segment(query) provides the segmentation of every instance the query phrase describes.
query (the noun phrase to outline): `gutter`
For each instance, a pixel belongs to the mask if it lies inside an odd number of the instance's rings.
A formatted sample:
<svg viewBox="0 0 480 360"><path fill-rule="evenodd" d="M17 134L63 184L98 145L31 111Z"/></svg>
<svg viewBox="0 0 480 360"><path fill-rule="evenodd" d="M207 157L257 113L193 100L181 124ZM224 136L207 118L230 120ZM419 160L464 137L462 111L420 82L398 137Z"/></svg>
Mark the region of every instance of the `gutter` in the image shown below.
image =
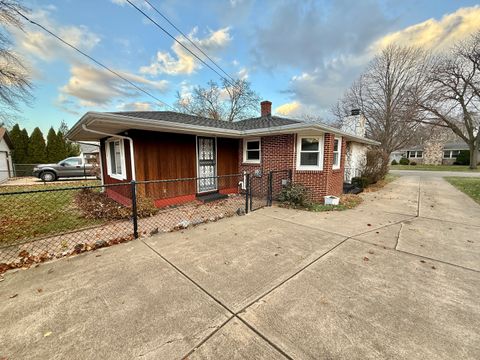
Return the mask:
<svg viewBox="0 0 480 360"><path fill-rule="evenodd" d="M130 147L131 169L132 176L132 180L135 181L136 179L136 170L135 165L134 152L133 139L130 137L115 134L111 134L87 128L86 124L82 124L82 129L85 131L101 135L108 136L116 138L125 139L129 141Z"/></svg>

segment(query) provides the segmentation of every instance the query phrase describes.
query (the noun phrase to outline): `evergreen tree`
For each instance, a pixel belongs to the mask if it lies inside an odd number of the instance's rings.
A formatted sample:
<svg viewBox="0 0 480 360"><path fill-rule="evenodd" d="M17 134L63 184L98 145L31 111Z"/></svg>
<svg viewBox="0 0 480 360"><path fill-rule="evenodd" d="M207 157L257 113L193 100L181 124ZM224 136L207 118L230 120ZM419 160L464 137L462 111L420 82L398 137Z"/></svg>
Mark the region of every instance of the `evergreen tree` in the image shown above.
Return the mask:
<svg viewBox="0 0 480 360"><path fill-rule="evenodd" d="M63 147L58 136L52 126L47 135L47 142L46 149L47 161L51 163L56 163L65 158L65 152L63 151Z"/></svg>
<svg viewBox="0 0 480 360"><path fill-rule="evenodd" d="M65 121L62 121L58 131L62 134L62 138L65 145L66 157L80 156L80 146L77 144L75 144L65 138L65 136L69 130L68 126Z"/></svg>
<svg viewBox="0 0 480 360"><path fill-rule="evenodd" d="M19 164L26 163L27 156L28 138L28 134L26 142L21 129L19 125L15 124L9 133L9 136L13 144L12 157L14 163Z"/></svg>
<svg viewBox="0 0 480 360"><path fill-rule="evenodd" d="M65 139L60 129L57 131L58 149L58 156L62 158L60 160L67 158L67 148Z"/></svg>
<svg viewBox="0 0 480 360"><path fill-rule="evenodd" d="M30 140L29 135L26 129L22 129L20 134L21 142L22 143L24 144L24 158L22 163L27 164L31 163L29 157L28 150L29 142Z"/></svg>
<svg viewBox="0 0 480 360"><path fill-rule="evenodd" d="M28 147L28 155L30 163L44 163L47 161L45 140L43 134L40 129L36 127L30 136Z"/></svg>

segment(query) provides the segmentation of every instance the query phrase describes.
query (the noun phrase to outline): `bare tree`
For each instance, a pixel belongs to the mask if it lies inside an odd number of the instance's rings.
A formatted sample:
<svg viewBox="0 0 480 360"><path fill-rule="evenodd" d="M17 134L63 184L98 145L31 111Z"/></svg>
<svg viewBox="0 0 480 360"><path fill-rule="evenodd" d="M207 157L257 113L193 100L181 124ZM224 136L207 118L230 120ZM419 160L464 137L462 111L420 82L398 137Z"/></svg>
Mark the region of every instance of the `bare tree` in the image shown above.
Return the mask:
<svg viewBox="0 0 480 360"><path fill-rule="evenodd" d="M381 51L369 64L366 70L354 83L332 110L333 114L340 119L348 115L352 109L360 109L366 119L367 135L381 143L380 148L388 155L392 152L401 148L409 142L419 125L416 120L420 120L423 115L422 111L410 100L411 93L420 91L424 85L422 74L429 60L426 53L416 48L391 45Z"/></svg>
<svg viewBox="0 0 480 360"><path fill-rule="evenodd" d="M207 87L196 86L189 95L183 95L177 92L177 97L176 106L179 111L199 116L210 118L217 120L234 121L255 115L258 111L258 104L261 98L251 88L250 83L244 80L236 80L234 84L223 79L220 87L217 82L213 81L208 82Z"/></svg>
<svg viewBox="0 0 480 360"><path fill-rule="evenodd" d="M480 134L479 130L480 122L479 114L480 108L480 30L467 40L458 42L448 53L436 56L426 78L428 86L426 91L416 93L415 101L427 114L424 121L433 124L450 128L451 130L468 144L470 151L470 168L477 168L478 158L478 151L480 143Z"/></svg>
<svg viewBox="0 0 480 360"><path fill-rule="evenodd" d="M31 92L32 87L29 76L29 72L22 60L12 49L12 44L8 30L8 27L23 29L21 20L18 11L26 12L28 10L16 0L2 0L0 3L0 23L1 27L0 34L0 119L7 123L11 123L12 111L18 111L20 103L29 103L32 97Z"/></svg>

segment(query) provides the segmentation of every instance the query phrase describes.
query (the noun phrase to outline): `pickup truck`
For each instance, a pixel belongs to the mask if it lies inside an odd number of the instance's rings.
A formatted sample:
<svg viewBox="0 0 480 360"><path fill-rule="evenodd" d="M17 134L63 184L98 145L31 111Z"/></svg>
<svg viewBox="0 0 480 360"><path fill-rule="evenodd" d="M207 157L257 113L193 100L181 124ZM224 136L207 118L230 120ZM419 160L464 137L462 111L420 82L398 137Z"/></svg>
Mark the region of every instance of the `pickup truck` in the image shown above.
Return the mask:
<svg viewBox="0 0 480 360"><path fill-rule="evenodd" d="M82 157L70 157L63 160L56 164L40 164L35 166L33 170L33 175L46 182L54 181L60 178L79 177L96 176L98 171L98 166L95 164Z"/></svg>

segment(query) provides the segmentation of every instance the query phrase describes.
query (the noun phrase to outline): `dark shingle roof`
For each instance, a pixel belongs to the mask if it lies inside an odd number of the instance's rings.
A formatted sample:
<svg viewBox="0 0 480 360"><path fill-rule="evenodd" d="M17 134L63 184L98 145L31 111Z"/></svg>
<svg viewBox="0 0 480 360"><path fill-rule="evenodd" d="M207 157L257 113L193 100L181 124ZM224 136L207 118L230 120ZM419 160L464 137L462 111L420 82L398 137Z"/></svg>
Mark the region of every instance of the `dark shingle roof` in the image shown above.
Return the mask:
<svg viewBox="0 0 480 360"><path fill-rule="evenodd" d="M240 130L249 130L283 126L302 122L301 121L273 116L252 118L233 122L222 121L181 113L166 111L138 111L136 112L113 112L110 114L153 120L173 122L197 126L210 127L223 129Z"/></svg>

